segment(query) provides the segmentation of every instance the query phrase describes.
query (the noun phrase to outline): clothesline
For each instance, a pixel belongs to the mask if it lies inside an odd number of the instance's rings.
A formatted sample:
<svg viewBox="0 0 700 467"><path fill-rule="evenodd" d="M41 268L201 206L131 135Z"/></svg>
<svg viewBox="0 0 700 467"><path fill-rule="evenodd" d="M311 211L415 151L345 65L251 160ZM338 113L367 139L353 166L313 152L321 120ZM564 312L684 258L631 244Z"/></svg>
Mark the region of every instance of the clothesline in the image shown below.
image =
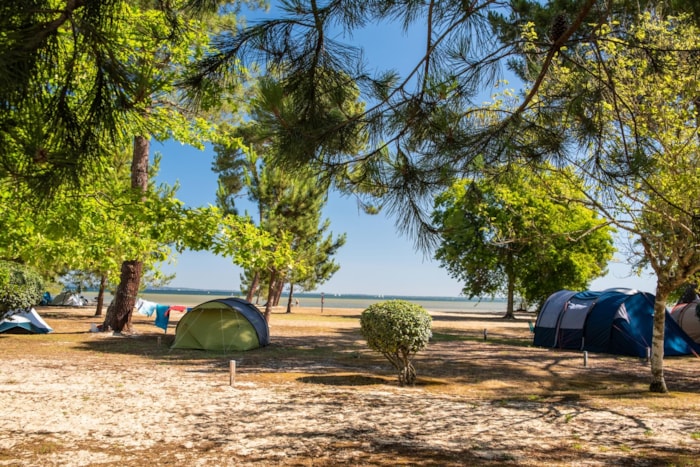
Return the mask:
<svg viewBox="0 0 700 467"><path fill-rule="evenodd" d="M135 304L137 312L142 315L150 317L155 313L155 325L167 332L168 325L171 311L186 312L192 308L181 305L169 305L153 302L139 298Z"/></svg>

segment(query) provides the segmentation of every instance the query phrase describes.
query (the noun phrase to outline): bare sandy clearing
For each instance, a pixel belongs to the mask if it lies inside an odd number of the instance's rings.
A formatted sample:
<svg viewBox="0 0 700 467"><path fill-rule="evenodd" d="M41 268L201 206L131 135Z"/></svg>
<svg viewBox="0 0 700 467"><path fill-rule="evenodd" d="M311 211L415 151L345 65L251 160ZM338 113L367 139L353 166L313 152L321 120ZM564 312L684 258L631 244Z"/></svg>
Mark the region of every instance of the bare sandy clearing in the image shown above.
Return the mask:
<svg viewBox="0 0 700 467"><path fill-rule="evenodd" d="M0 465L82 466L95 465L220 465L224 466L319 465L700 465L700 396L696 376L700 359L668 359L667 380L674 393L662 396L646 394L648 367L636 359L593 356L585 369L579 355L527 347L529 332L525 319L506 323L494 317L463 315L435 315L435 340L417 360L419 384L412 388L397 388L393 372L382 358L366 349L360 335L356 311L302 309L292 315L274 314L271 327L273 345L256 351L226 355L192 351L172 351L167 347L174 329L164 336L147 319L136 319L136 336L123 338L85 332L94 320L88 310L39 310L56 332L46 336L1 336L0 396ZM237 360L236 384L229 386L229 360ZM489 340L483 341L483 328L489 329Z"/></svg>

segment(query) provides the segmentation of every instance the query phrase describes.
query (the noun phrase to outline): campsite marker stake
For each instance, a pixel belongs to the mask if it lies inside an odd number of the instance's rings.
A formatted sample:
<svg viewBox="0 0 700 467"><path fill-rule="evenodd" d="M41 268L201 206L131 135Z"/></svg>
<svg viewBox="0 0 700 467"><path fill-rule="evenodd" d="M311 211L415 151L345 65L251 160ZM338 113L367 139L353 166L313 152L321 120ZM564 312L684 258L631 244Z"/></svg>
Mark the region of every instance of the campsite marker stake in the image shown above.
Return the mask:
<svg viewBox="0 0 700 467"><path fill-rule="evenodd" d="M483 336L484 340L487 340L488 332L486 328L484 328L483 332Z"/></svg>
<svg viewBox="0 0 700 467"><path fill-rule="evenodd" d="M235 384L235 380L236 364L235 360L231 360L230 363L230 386L232 386Z"/></svg>
<svg viewBox="0 0 700 467"><path fill-rule="evenodd" d="M588 365L588 352L586 351L584 351L583 354L584 367L587 367Z"/></svg>
<svg viewBox="0 0 700 467"><path fill-rule="evenodd" d="M648 364L650 361L651 353L651 349L650 347L646 347L646 363Z"/></svg>

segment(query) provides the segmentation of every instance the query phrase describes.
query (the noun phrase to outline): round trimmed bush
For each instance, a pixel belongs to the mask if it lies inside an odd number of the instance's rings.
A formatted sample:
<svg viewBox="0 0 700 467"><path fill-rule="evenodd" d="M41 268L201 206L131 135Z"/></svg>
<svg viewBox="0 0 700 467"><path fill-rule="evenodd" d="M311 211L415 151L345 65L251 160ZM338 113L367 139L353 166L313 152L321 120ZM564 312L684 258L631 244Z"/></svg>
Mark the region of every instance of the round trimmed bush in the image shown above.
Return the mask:
<svg viewBox="0 0 700 467"><path fill-rule="evenodd" d="M20 264L6 261L0 261L0 320L4 317L6 313L13 310L29 308L39 303L42 297L44 288L43 281L40 275L30 268Z"/></svg>
<svg viewBox="0 0 700 467"><path fill-rule="evenodd" d="M432 321L431 317L425 309L419 305L403 300L391 300L374 304L363 311L360 318L361 332L371 349L382 353L398 371L399 382L401 386L414 384L416 375L412 360L416 353L426 347L432 335L431 328Z"/></svg>

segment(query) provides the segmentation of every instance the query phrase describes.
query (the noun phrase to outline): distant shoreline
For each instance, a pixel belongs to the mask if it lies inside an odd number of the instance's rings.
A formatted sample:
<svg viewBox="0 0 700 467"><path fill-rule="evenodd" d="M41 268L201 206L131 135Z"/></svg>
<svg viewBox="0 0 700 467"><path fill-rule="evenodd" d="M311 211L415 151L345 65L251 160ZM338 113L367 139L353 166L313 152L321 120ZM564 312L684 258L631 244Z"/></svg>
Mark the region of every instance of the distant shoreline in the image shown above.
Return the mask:
<svg viewBox="0 0 700 467"><path fill-rule="evenodd" d="M336 295L313 293L294 293L293 308L300 306L306 308L321 308L364 309L372 304L388 300L400 299L419 304L429 311L454 312L505 312L506 306L506 301L502 299L469 300L464 297L423 297L401 296L378 296L358 294ZM149 289L138 295L142 299L162 304L187 306L191 307L210 300L235 296L244 298L242 294L229 291L225 291L190 289ZM288 296L283 296L276 310L287 307ZM87 298L94 299L96 292L90 290L83 293ZM261 298L257 305L262 307L265 301ZM108 295L106 302L111 301L112 296Z"/></svg>
<svg viewBox="0 0 700 467"><path fill-rule="evenodd" d="M450 301L463 302L468 303L478 301L461 296L435 296L383 294L374 294L352 293L345 294L318 292L295 292L293 297L304 298L319 299L323 296L326 299L336 298L343 299L393 300L391 299L416 300L420 300L424 301L429 300ZM236 290L208 289L184 288L172 288L145 289L144 294L190 295L199 295L232 296L243 297L243 292ZM484 302L505 302L506 298L486 299L480 300Z"/></svg>

